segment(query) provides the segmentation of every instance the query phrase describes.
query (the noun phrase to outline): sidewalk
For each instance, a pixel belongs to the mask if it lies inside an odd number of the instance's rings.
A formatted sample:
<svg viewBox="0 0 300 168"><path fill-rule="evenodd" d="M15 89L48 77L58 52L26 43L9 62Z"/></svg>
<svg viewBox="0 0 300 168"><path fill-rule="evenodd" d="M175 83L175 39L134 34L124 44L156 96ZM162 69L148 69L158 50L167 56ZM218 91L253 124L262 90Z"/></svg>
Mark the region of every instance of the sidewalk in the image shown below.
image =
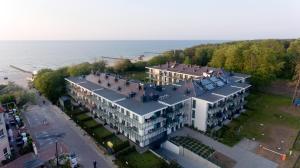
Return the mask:
<svg viewBox="0 0 300 168"><path fill-rule="evenodd" d="M116 166L113 161L114 159L115 161L115 157L111 155L105 155L103 150L100 149L96 144L93 138L89 136L88 135L85 131L70 118L67 114L63 112L56 106L54 106L56 114L61 115L61 117L65 118L68 125L74 130L81 133L80 135L86 142L86 143L99 153L100 153L104 156L103 158L106 162L110 164L110 167L114 168L114 167L116 168Z"/></svg>
<svg viewBox="0 0 300 168"><path fill-rule="evenodd" d="M172 136L189 136L196 139L200 141L204 144L213 148L217 151L231 158L237 162L238 163L234 166L237 168L275 168L279 165L278 164L274 162L255 154L247 150L236 145L237 146L231 147L227 146L219 142L196 131L186 127L183 128L170 135Z"/></svg>

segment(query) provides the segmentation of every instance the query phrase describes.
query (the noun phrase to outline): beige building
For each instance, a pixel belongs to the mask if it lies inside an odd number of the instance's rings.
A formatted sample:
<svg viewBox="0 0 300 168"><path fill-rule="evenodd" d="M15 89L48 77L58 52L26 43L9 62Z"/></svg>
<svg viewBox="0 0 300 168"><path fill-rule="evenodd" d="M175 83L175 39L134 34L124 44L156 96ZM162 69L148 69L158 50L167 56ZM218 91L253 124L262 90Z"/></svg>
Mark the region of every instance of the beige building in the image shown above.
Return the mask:
<svg viewBox="0 0 300 168"><path fill-rule="evenodd" d="M4 113L4 110L1 109L1 105L0 107L0 161L5 160L6 160L6 158L10 156L11 152L10 151L10 147L8 138L8 134L6 128Z"/></svg>
<svg viewBox="0 0 300 168"><path fill-rule="evenodd" d="M243 81L240 82L245 82L244 80L246 79L250 77L249 75L234 73L225 72L221 69L219 68L215 68L204 66L203 67L196 65L191 65L179 64L175 62L168 62L165 64L159 65L151 67L147 67L149 76L148 77L150 81L158 85L166 85L171 84L190 79L197 79L205 77L218 76L220 76L226 73L232 77L236 78L236 80L243 80Z"/></svg>

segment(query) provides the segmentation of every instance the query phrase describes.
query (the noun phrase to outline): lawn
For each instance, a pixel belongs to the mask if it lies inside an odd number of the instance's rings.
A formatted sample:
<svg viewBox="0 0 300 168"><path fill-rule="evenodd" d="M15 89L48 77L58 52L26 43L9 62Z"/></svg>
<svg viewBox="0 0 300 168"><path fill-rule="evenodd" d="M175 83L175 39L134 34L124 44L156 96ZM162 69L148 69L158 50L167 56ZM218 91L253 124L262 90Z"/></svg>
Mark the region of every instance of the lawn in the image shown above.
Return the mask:
<svg viewBox="0 0 300 168"><path fill-rule="evenodd" d="M238 118L233 120L228 126L225 126L216 133L216 134L220 141L231 146L235 144L244 137L251 139L256 138L254 139L263 141L268 139L266 127L271 128L275 126L282 126L293 129L300 129L300 116L294 115L287 112L287 108L291 105L291 99L287 97L274 95L267 93L255 92L250 95L247 99L248 102L247 107L247 111Z"/></svg>
<svg viewBox="0 0 300 168"><path fill-rule="evenodd" d="M139 168L158 168L163 167L163 166L165 162L149 151L147 151L142 154L139 153L135 151L134 151L124 155L120 156L119 160L123 163L122 166L118 165L121 167ZM124 166L126 165L122 162L126 162L126 161L128 162L128 166Z"/></svg>
<svg viewBox="0 0 300 168"><path fill-rule="evenodd" d="M106 140L106 142L110 141L114 146L117 146L123 143L123 141L119 138L116 136L112 136L112 137Z"/></svg>
<svg viewBox="0 0 300 168"><path fill-rule="evenodd" d="M88 128L96 127L96 126L100 124L94 120L90 120L85 122L84 121L84 125Z"/></svg>
<svg viewBox="0 0 300 168"><path fill-rule="evenodd" d="M93 130L94 135L95 133L96 138L101 139L108 136L112 134L112 133L105 128L106 127L100 126L102 127L98 127Z"/></svg>
<svg viewBox="0 0 300 168"><path fill-rule="evenodd" d="M76 119L80 121L83 121L89 119L87 118L91 118L91 117L85 114L81 114L77 116L76 115Z"/></svg>

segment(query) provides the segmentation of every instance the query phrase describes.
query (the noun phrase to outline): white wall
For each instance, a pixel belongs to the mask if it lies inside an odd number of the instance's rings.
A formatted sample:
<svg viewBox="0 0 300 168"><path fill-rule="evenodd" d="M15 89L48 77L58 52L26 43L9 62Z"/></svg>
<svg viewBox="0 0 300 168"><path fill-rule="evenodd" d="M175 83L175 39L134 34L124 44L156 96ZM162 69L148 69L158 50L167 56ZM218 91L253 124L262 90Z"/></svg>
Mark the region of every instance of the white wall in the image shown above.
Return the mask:
<svg viewBox="0 0 300 168"><path fill-rule="evenodd" d="M208 104L207 102L200 99L194 98L192 99L195 100L196 100L196 106L195 110L194 108L195 112L194 127L202 131L206 131L207 125L207 119L208 115L207 112L208 108Z"/></svg>
<svg viewBox="0 0 300 168"><path fill-rule="evenodd" d="M209 161L205 159L191 151L185 148L183 148L182 153L179 154L186 158L190 159L198 163L199 163L199 167L214 168L220 168L220 167Z"/></svg>

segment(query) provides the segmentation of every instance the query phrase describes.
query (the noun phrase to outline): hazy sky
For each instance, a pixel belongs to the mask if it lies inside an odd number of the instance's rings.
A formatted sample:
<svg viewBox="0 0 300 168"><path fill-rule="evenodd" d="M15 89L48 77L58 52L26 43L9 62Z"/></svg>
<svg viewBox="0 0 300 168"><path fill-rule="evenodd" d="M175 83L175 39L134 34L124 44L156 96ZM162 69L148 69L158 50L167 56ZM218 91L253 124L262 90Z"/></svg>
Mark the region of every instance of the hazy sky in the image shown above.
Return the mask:
<svg viewBox="0 0 300 168"><path fill-rule="evenodd" d="M300 0L0 0L0 40L118 40L171 39L223 40L257 39L266 38L300 38Z"/></svg>

